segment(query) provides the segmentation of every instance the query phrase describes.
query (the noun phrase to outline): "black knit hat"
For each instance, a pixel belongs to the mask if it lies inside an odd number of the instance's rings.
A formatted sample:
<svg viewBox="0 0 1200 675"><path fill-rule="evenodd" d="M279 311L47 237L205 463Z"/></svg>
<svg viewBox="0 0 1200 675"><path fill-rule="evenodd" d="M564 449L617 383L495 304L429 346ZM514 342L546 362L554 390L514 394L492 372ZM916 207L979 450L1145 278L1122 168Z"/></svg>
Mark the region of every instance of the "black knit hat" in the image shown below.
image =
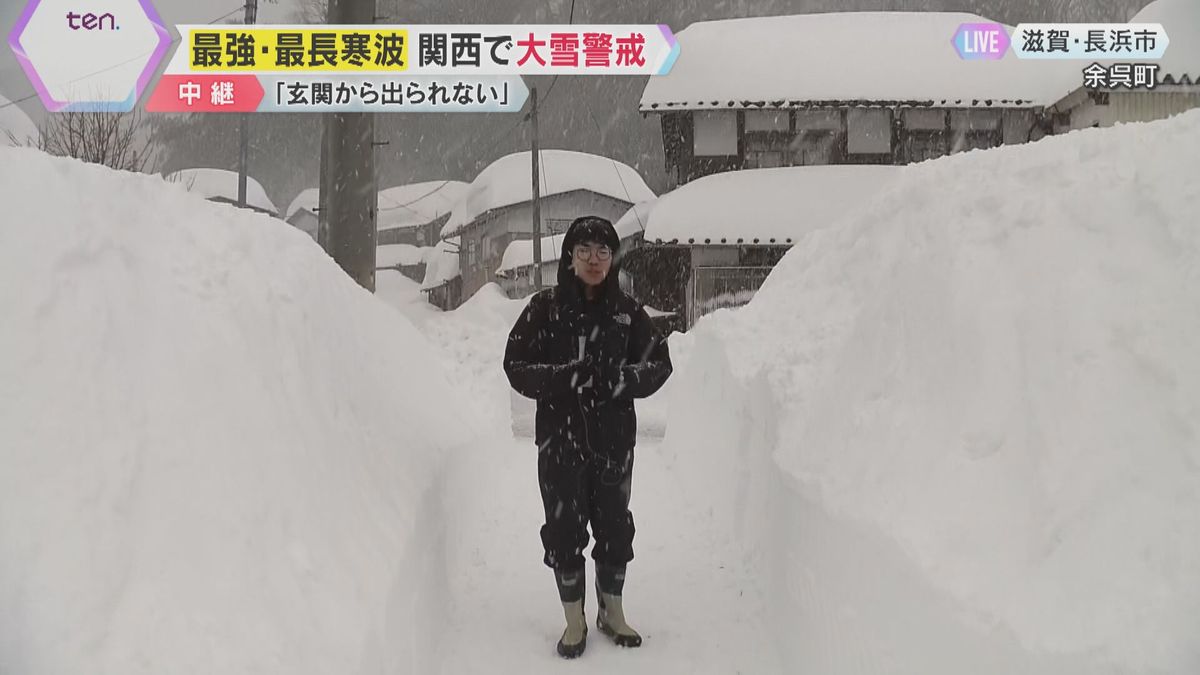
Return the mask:
<svg viewBox="0 0 1200 675"><path fill-rule="evenodd" d="M620 239L611 222L601 217L595 216L583 216L574 220L571 224L564 239L564 251L571 251L577 244L593 243L607 245L614 253L620 248Z"/></svg>

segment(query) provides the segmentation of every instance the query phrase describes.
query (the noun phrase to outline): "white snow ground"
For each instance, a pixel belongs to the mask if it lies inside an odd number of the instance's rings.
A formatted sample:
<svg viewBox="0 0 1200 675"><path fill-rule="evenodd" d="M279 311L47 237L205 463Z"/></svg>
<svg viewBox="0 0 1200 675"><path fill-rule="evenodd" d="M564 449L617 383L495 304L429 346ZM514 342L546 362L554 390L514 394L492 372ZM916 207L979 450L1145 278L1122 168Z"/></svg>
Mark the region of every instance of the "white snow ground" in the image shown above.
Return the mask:
<svg viewBox="0 0 1200 675"><path fill-rule="evenodd" d="M0 673L552 673L809 673L823 675L1192 675L1199 671L1200 467L1200 245L1193 208L1199 197L1200 111L1163 123L1099 130L922 163L862 212L805 237L746 309L719 312L671 343L677 372L661 395L638 409L644 429L665 428L665 437L639 440L633 504L639 532L627 587L629 618L647 637L641 650L617 650L593 630L587 655L566 665L552 651L563 622L550 572L541 564L535 458L500 367L505 335L522 307L491 285L454 313L416 305L417 284L390 278L375 301L351 284L307 237L277 220L202 201L150 178L116 173L22 150L0 150L0 194L18 226L0 230Z"/></svg>

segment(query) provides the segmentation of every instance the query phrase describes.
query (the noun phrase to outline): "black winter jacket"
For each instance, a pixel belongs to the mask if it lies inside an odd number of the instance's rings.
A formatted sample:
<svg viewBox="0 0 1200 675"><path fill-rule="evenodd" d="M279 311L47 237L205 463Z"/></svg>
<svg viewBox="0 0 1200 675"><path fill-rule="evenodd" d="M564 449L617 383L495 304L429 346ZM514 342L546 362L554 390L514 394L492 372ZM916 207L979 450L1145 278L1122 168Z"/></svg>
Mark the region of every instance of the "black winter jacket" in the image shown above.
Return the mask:
<svg viewBox="0 0 1200 675"><path fill-rule="evenodd" d="M633 400L650 396L660 389L673 371L665 338L658 335L642 305L618 288L618 265L615 258L600 298L589 301L583 297L582 286L571 268L572 251L579 238L573 237L574 225L564 238L557 287L534 294L509 334L503 367L513 388L520 394L537 401L535 439L540 448L554 446L578 450L585 455L599 455L615 462L624 462L636 441L636 417ZM589 367L580 369L581 346ZM614 229L610 236L619 243Z"/></svg>

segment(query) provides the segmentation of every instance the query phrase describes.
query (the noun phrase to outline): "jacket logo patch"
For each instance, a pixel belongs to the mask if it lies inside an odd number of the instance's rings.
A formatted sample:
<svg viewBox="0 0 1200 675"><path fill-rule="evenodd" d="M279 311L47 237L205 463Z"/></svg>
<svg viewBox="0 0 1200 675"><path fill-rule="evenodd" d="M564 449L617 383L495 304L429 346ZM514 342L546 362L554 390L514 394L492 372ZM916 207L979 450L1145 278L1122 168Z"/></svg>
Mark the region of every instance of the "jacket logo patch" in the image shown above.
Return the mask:
<svg viewBox="0 0 1200 675"><path fill-rule="evenodd" d="M618 314L615 318L616 322L625 326L631 325L631 316L627 314Z"/></svg>

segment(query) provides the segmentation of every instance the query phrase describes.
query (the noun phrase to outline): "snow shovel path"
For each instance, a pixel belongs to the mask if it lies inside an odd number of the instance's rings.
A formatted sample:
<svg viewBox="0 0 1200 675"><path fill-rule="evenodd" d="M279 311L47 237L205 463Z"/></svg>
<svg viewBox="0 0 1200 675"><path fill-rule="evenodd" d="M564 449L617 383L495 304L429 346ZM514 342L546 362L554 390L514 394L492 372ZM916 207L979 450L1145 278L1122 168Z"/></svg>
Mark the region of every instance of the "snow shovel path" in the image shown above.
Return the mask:
<svg viewBox="0 0 1200 675"><path fill-rule="evenodd" d="M637 527L636 558L630 565L625 590L626 615L645 638L639 649L617 648L595 628L594 570L589 556L587 609L589 632L587 653L573 662L564 662L554 651L564 623L551 571L542 565L539 532L542 516L536 477L536 449L530 439L505 439L456 457L448 478L446 509L447 574L450 594L446 627L441 631L440 660L445 675L528 673L780 673L776 650L764 628L761 596L747 570L735 568L738 556L705 530L696 505L687 503L678 485L657 456L660 440L641 439L637 450L632 505Z"/></svg>

